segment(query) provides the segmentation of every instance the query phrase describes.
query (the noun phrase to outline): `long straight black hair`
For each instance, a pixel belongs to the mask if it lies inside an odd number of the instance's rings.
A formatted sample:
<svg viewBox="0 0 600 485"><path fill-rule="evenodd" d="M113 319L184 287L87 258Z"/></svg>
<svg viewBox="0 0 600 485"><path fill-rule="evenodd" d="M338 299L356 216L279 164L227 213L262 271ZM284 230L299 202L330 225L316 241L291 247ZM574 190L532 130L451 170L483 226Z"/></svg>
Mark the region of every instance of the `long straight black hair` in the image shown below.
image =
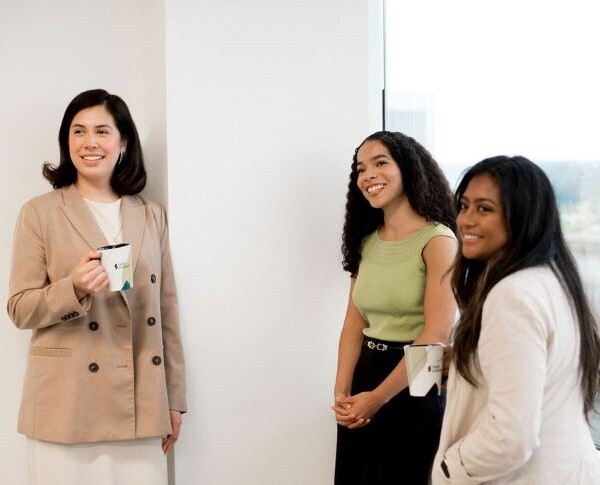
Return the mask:
<svg viewBox="0 0 600 485"><path fill-rule="evenodd" d="M455 194L455 207L460 211L460 201L469 183L476 175L489 174L499 186L508 232L508 244L486 263L465 258L459 250L455 263L452 278L452 286L461 314L460 322L455 328L453 348L453 358L458 372L473 385L477 385L473 366L477 366L476 354L481 328L481 320L483 304L492 287L502 279L515 272L526 268L545 265L550 267L561 283L571 302L576 313L580 336L580 379L586 413L592 409L599 389L600 369L600 337L596 320L592 314L574 259L567 246L562 232L556 198L551 184L543 170L529 160L521 156L510 157L499 156L483 160L472 167L464 174Z"/></svg>

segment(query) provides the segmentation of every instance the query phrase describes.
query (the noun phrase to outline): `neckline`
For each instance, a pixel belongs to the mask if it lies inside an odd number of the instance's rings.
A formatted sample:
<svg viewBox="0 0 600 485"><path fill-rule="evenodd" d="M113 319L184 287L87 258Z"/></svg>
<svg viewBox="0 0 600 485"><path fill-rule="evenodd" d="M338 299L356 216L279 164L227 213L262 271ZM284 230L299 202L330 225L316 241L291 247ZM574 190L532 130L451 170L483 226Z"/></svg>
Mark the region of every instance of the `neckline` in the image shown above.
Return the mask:
<svg viewBox="0 0 600 485"><path fill-rule="evenodd" d="M85 202L90 203L93 205L101 206L105 207L112 206L120 204L121 200L121 198L119 198L114 201L108 202L96 201L91 199L85 198L82 197Z"/></svg>
<svg viewBox="0 0 600 485"><path fill-rule="evenodd" d="M427 222L425 226L420 229L410 236L405 238L392 240L383 240L379 235L380 226L375 231L375 236L376 240L380 243L387 244L402 243L410 241L416 238L424 232L427 229L433 226L433 222Z"/></svg>
<svg viewBox="0 0 600 485"><path fill-rule="evenodd" d="M96 223L110 244L117 244L123 241L123 229L120 211L120 206L121 198L111 202L103 202L95 201L83 198ZM118 227L113 224L116 217L118 223Z"/></svg>

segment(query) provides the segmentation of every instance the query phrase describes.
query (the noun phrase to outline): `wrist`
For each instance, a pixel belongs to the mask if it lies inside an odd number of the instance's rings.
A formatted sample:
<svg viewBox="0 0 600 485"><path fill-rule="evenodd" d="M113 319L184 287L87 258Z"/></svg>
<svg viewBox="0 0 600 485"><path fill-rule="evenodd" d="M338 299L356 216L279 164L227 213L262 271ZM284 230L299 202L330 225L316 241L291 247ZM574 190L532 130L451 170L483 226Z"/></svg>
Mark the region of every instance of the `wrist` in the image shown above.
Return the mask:
<svg viewBox="0 0 600 485"><path fill-rule="evenodd" d="M345 382L344 383L345 379L340 379L335 381L334 388L334 396L347 396L351 395L351 382Z"/></svg>
<svg viewBox="0 0 600 485"><path fill-rule="evenodd" d="M382 406L386 404L391 398L386 395L383 391L383 390L378 387L371 391L372 395L380 406Z"/></svg>
<svg viewBox="0 0 600 485"><path fill-rule="evenodd" d="M78 301L82 300L83 299L89 294L81 290L77 287L73 281L72 280L72 284L75 295Z"/></svg>

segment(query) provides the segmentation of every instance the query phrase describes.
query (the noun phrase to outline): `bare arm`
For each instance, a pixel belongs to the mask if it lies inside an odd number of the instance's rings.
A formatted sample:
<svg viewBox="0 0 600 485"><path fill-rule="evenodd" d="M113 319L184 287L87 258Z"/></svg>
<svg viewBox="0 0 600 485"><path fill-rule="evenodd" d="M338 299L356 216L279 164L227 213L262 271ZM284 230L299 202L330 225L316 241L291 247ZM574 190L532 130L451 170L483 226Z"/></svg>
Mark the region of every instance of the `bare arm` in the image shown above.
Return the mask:
<svg viewBox="0 0 600 485"><path fill-rule="evenodd" d="M363 329L368 325L352 301L352 294L356 279L352 277L351 281L346 314L340 336L338 352L338 362L335 386L334 389L334 397L336 404L339 399L350 395L354 370L360 354L363 340ZM346 413L334 406L337 421L341 424L345 424L349 421L354 421L354 418L349 419Z"/></svg>

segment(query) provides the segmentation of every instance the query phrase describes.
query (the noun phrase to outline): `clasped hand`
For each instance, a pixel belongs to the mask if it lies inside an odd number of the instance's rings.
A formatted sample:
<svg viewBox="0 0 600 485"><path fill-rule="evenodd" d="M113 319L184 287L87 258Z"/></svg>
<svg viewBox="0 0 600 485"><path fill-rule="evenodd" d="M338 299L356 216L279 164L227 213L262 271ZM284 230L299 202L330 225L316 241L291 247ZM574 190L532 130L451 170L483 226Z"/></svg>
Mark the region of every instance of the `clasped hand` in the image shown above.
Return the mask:
<svg viewBox="0 0 600 485"><path fill-rule="evenodd" d="M340 395L335 397L335 401L332 409L335 414L337 423L350 429L360 428L369 424L372 418L384 403L371 391L367 391L351 396Z"/></svg>

